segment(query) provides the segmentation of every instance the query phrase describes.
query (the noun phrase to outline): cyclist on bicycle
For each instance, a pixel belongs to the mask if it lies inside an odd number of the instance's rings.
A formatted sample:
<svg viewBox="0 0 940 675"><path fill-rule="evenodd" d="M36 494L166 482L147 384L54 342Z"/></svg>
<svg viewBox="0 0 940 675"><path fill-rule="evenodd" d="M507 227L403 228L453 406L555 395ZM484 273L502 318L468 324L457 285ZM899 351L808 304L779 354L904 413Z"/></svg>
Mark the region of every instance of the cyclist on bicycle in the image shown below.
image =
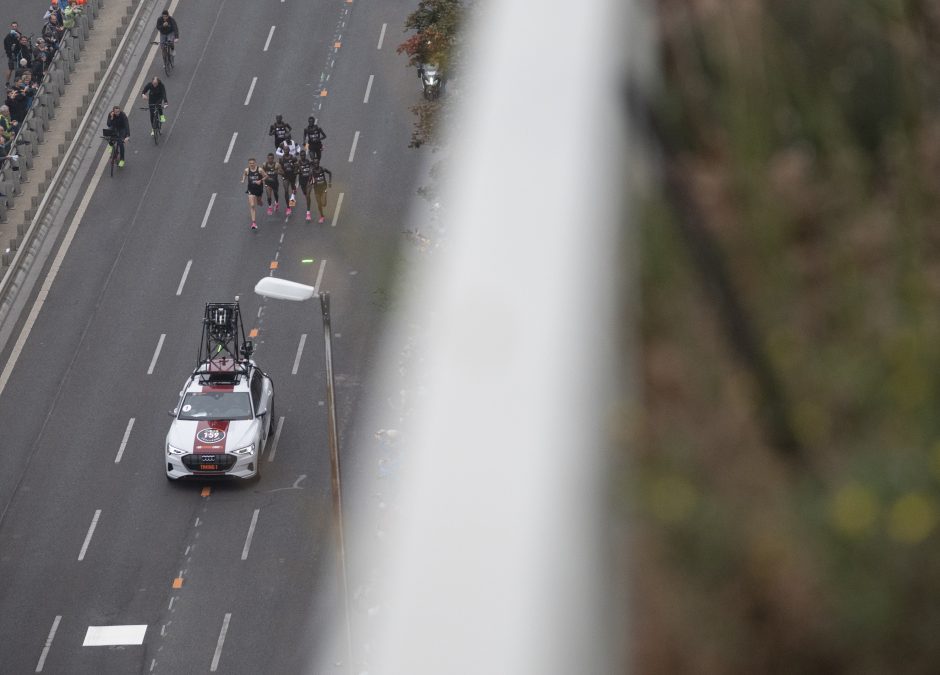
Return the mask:
<svg viewBox="0 0 940 675"><path fill-rule="evenodd" d="M284 121L282 115L276 115L276 121L270 126L269 135L274 137L274 144L275 150L279 149L283 142L291 139L291 125L285 122Z"/></svg>
<svg viewBox="0 0 940 675"><path fill-rule="evenodd" d="M129 120L126 115L119 106L114 106L107 119L107 128L111 131L112 137L112 153L116 150L119 154L119 158L118 167L124 167L125 163L125 144L129 142L130 136Z"/></svg>
<svg viewBox="0 0 940 675"><path fill-rule="evenodd" d="M279 187L278 183L277 162L273 153L268 153L266 162L261 166L266 175L264 184L267 197L267 215L271 215L279 210L278 193ZM272 205L272 197L273 199L273 208Z"/></svg>
<svg viewBox="0 0 940 675"><path fill-rule="evenodd" d="M169 14L168 10L164 10L157 21L157 27L160 37L160 46L167 45L172 49L175 48L175 44L179 38L179 32L177 23L173 17Z"/></svg>
<svg viewBox="0 0 940 675"><path fill-rule="evenodd" d="M303 144L312 158L313 156L318 160L321 158L323 143L321 142L327 138L326 134L318 124L316 118L312 116L308 118L308 125L303 132Z"/></svg>
<svg viewBox="0 0 940 675"><path fill-rule="evenodd" d="M159 122L163 124L166 120L163 110L168 104L168 99L165 86L159 77L155 76L143 89L140 97L148 99L151 127L151 136L154 136L154 130L157 125L157 117L159 114Z"/></svg>

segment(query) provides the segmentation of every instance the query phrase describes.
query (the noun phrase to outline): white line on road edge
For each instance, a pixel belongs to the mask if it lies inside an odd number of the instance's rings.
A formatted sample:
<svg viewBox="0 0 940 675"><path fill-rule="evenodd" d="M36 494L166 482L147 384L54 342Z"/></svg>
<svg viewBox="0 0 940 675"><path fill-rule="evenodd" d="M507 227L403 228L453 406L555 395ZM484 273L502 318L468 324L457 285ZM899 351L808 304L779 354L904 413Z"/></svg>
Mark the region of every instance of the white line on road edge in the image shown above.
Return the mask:
<svg viewBox="0 0 940 675"><path fill-rule="evenodd" d="M272 25L266 40L263 50L264 52L268 51L276 26Z"/></svg>
<svg viewBox="0 0 940 675"><path fill-rule="evenodd" d="M114 461L115 463L119 463L121 460L133 428L135 423L135 418L131 417L129 421L122 439L118 452Z"/></svg>
<svg viewBox="0 0 940 675"><path fill-rule="evenodd" d="M320 264L314 287L313 296L318 298L326 264L326 259L323 259Z"/></svg>
<svg viewBox="0 0 940 675"><path fill-rule="evenodd" d="M144 640L148 626L147 624L139 624L135 625L118 625L88 626L83 643L84 647L107 646L142 645Z"/></svg>
<svg viewBox="0 0 940 675"><path fill-rule="evenodd" d="M255 508L251 521L245 543L240 560L246 560L247 558L260 510Z"/></svg>
<svg viewBox="0 0 940 675"><path fill-rule="evenodd" d="M238 132L234 132L226 153L225 158L223 163L228 163L235 143L237 138Z"/></svg>
<svg viewBox="0 0 940 675"><path fill-rule="evenodd" d="M101 513L101 509L97 509L95 512L82 547L78 556L78 561L82 561L84 558L96 527Z"/></svg>
<svg viewBox="0 0 940 675"><path fill-rule="evenodd" d="M256 76L252 79L244 104L245 106L249 105L250 100L258 78Z"/></svg>
<svg viewBox="0 0 940 675"><path fill-rule="evenodd" d="M344 194L342 191L337 198L337 204L332 218L331 227L336 227L340 212L341 207L343 202Z"/></svg>
<svg viewBox="0 0 940 675"><path fill-rule="evenodd" d="M175 295L180 296L187 278L190 271L193 260L189 260L186 265L180 282Z"/></svg>
<svg viewBox="0 0 940 675"><path fill-rule="evenodd" d="M153 374L154 368L165 340L166 334L161 334L153 356L152 360L148 369L147 374L149 375Z"/></svg>
<svg viewBox="0 0 940 675"><path fill-rule="evenodd" d="M382 48L387 27L387 24L383 22L377 46L377 50L381 50Z"/></svg>
<svg viewBox="0 0 940 675"><path fill-rule="evenodd" d="M369 98L374 79L374 75L370 75L365 92L363 102L364 104L369 102Z"/></svg>
<svg viewBox="0 0 940 675"><path fill-rule="evenodd" d="M282 415L278 421L272 445L271 451L268 458L268 462L273 462L277 449L283 426L285 419Z"/></svg>
<svg viewBox="0 0 940 675"><path fill-rule="evenodd" d="M296 375L298 371L299 365L301 358L306 339L307 339L307 334L305 333L301 335L292 371L292 375Z"/></svg>
<svg viewBox="0 0 940 675"><path fill-rule="evenodd" d="M360 135L360 131L355 131L354 137L349 155L348 161L353 162L356 149Z"/></svg>
<svg viewBox="0 0 940 675"><path fill-rule="evenodd" d="M49 652L60 622L62 618L62 615L57 615L54 620L35 670L35 672L42 672L46 658Z"/></svg>
<svg viewBox="0 0 940 675"><path fill-rule="evenodd" d="M226 635L231 617L231 613L226 613L224 617L216 649L210 667L210 672L215 672L217 669Z"/></svg>
<svg viewBox="0 0 940 675"><path fill-rule="evenodd" d="M205 228L211 211L215 200L217 196L217 193L212 193L201 224L201 228Z"/></svg>

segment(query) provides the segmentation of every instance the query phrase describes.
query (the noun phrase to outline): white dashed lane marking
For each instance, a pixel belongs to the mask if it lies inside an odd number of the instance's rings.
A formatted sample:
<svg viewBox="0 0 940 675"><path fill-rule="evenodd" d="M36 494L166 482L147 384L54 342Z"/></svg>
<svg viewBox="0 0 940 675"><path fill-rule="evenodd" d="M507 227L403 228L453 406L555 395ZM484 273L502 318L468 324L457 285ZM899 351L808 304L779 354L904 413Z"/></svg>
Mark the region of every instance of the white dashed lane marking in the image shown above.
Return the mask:
<svg viewBox="0 0 940 675"><path fill-rule="evenodd" d="M52 645L57 629L62 618L62 615L57 615L55 618L49 633L35 670L38 673L43 671L44 664Z"/></svg>
<svg viewBox="0 0 940 675"><path fill-rule="evenodd" d="M374 79L374 75L370 75L365 92L363 103L368 103L369 101L370 94Z"/></svg>
<svg viewBox="0 0 940 675"><path fill-rule="evenodd" d="M95 512L79 554L78 557L78 561L82 561L86 555L87 551L101 514L101 509L97 509Z"/></svg>
<svg viewBox="0 0 940 675"><path fill-rule="evenodd" d="M189 260L186 265L179 284L176 294L177 296L181 295L184 285L186 281L192 265L193 260Z"/></svg>
<svg viewBox="0 0 940 675"><path fill-rule="evenodd" d="M238 132L234 132L224 159L224 163L228 163L234 147L238 134Z"/></svg>
<svg viewBox="0 0 940 675"><path fill-rule="evenodd" d="M231 617L231 613L226 613L224 617L222 627L219 636L216 649L210 667L210 672L216 672L218 667L219 662L226 635Z"/></svg>
<svg viewBox="0 0 940 675"><path fill-rule="evenodd" d="M132 430L135 423L135 418L131 417L129 421L122 439L118 452L114 461L115 463L119 463L121 460L129 439Z"/></svg>
<svg viewBox="0 0 940 675"><path fill-rule="evenodd" d="M142 645L148 626L144 625L89 626L82 646L107 646L130 645Z"/></svg>
<svg viewBox="0 0 940 675"><path fill-rule="evenodd" d="M296 375L298 371L306 339L307 339L307 333L301 335L295 359L292 370L292 375Z"/></svg>
<svg viewBox="0 0 940 675"><path fill-rule="evenodd" d="M272 25L269 31L263 50L264 52L268 51L276 26Z"/></svg>
<svg viewBox="0 0 940 675"><path fill-rule="evenodd" d="M377 46L377 50L381 50L383 45L385 35L387 27L387 23L383 23L382 26Z"/></svg>
<svg viewBox="0 0 940 675"><path fill-rule="evenodd" d="M336 227L339 218L340 212L343 202L344 197L344 193L342 191L338 196L336 206L331 223L331 227Z"/></svg>
<svg viewBox="0 0 940 675"><path fill-rule="evenodd" d="M260 509L255 509L252 517L246 539L241 556L241 560L245 560L247 559L251 543L259 515Z"/></svg>
<svg viewBox="0 0 940 675"><path fill-rule="evenodd" d="M245 106L249 105L250 100L258 79L256 75L252 80L244 102Z"/></svg>
<svg viewBox="0 0 940 675"><path fill-rule="evenodd" d="M268 459L269 462L273 462L274 460L285 419L282 415L278 421L276 428L270 453Z"/></svg>
<svg viewBox="0 0 940 675"><path fill-rule="evenodd" d="M325 269L326 263L326 259L323 259L320 264L314 287L314 291L313 293L314 297L318 297Z"/></svg>
<svg viewBox="0 0 940 675"><path fill-rule="evenodd" d="M354 135L353 141L351 147L348 159L349 162L353 162L356 150L360 135L360 131L357 130Z"/></svg>
<svg viewBox="0 0 940 675"><path fill-rule="evenodd" d="M163 346L165 340L166 334L161 334L159 339L151 361L147 373L148 375L153 374L155 366Z"/></svg>
<svg viewBox="0 0 940 675"><path fill-rule="evenodd" d="M217 193L212 193L201 224L201 228L205 228L217 195Z"/></svg>

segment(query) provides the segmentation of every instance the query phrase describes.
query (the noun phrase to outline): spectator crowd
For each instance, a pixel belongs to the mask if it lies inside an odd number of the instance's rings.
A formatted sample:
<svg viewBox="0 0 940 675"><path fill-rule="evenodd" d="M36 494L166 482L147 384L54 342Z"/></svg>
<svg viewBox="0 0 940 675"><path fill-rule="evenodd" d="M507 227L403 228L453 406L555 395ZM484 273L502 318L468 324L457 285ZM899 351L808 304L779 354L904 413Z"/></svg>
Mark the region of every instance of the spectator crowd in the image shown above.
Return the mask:
<svg viewBox="0 0 940 675"><path fill-rule="evenodd" d="M7 58L6 93L5 105L0 105L0 159L7 157L18 128L23 122L33 102L54 55L67 31L73 28L86 0L54 0L43 16L43 23L38 37L26 34L16 21L11 23L9 31L2 41Z"/></svg>

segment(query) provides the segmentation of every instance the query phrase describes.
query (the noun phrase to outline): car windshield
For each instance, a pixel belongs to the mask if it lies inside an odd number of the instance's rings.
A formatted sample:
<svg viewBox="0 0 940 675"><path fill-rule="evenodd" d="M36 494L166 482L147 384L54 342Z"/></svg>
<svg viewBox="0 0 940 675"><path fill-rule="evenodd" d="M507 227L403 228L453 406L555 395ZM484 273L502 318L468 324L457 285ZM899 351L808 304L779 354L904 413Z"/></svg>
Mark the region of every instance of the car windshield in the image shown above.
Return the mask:
<svg viewBox="0 0 940 675"><path fill-rule="evenodd" d="M252 418L250 395L245 392L238 393L232 392L209 392L207 393L190 393L185 396L179 412L179 419L184 420L244 420Z"/></svg>

